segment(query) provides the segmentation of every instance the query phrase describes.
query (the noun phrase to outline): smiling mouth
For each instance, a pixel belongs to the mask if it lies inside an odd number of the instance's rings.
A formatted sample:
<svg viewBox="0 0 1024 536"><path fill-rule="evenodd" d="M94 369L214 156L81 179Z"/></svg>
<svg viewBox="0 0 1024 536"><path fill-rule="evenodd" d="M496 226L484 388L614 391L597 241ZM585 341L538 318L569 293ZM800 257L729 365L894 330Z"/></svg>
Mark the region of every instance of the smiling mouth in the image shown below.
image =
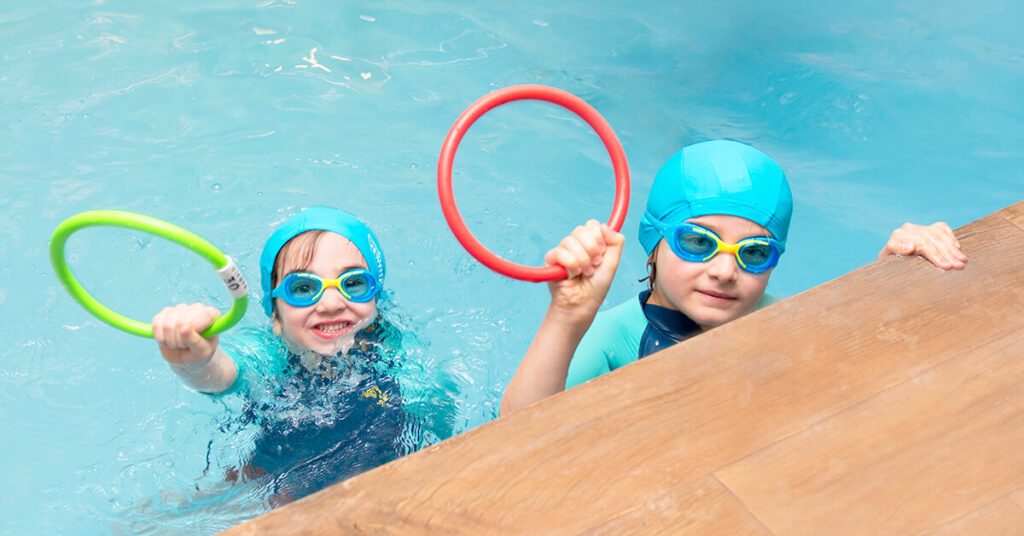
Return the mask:
<svg viewBox="0 0 1024 536"><path fill-rule="evenodd" d="M343 335L350 330L353 323L348 321L340 321L338 322L322 323L314 326L312 330L319 337L326 339L334 339Z"/></svg>

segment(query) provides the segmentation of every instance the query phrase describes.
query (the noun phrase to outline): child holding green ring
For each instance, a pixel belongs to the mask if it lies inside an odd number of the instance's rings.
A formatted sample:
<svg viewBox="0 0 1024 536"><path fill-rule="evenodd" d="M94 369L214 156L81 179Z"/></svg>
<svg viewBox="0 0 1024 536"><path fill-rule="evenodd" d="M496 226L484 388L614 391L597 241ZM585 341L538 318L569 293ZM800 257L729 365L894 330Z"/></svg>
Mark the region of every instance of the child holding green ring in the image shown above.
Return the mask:
<svg viewBox="0 0 1024 536"><path fill-rule="evenodd" d="M401 333L379 313L384 297L386 261L375 234L354 215L334 208L318 206L300 212L282 223L265 243L260 258L262 308L278 341L262 341L258 344L235 344L226 352L216 335L206 339L200 334L221 314L218 310L202 303L182 304L164 309L153 318L153 332L162 356L186 385L215 397L238 392L245 396L242 422L259 424L260 433L239 470L229 470L228 479L267 478L274 505L287 502L384 463L451 434L449 399L426 379L400 383L396 374L402 356ZM415 393L409 393L410 383L415 383Z"/></svg>

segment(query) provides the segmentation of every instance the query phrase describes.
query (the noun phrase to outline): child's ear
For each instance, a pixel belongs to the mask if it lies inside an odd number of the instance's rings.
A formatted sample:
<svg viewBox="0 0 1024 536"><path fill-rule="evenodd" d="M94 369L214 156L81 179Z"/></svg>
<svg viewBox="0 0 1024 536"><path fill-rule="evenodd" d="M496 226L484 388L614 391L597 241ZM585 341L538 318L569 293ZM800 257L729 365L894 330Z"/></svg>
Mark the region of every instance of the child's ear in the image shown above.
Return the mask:
<svg viewBox="0 0 1024 536"><path fill-rule="evenodd" d="M272 315L272 329L275 336L281 336L281 325L276 308Z"/></svg>

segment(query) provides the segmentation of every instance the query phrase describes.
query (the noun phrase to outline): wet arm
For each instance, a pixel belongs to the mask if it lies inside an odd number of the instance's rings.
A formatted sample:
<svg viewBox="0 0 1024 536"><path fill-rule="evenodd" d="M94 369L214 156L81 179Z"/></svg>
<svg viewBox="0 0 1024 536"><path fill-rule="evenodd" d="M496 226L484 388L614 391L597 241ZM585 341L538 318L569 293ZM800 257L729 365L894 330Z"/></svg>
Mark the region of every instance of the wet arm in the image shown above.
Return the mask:
<svg viewBox="0 0 1024 536"><path fill-rule="evenodd" d="M568 318L557 308L551 307L548 311L516 372L507 388L500 407L500 414L504 415L537 401L564 390L570 363L575 351L593 318L583 320Z"/></svg>
<svg viewBox="0 0 1024 536"><path fill-rule="evenodd" d="M198 391L209 394L217 394L229 388L235 382L238 372L236 364L222 349L218 347L211 358L205 365L198 368L183 364L170 363L170 367L182 380L188 386Z"/></svg>
<svg viewBox="0 0 1024 536"><path fill-rule="evenodd" d="M217 335L206 339L200 334L221 315L218 309L199 303L193 304L181 304L163 309L153 319L153 336L159 347L162 356L172 369L189 387L205 393L214 394L221 392L231 387L238 375L236 363L219 347Z"/></svg>
<svg viewBox="0 0 1024 536"><path fill-rule="evenodd" d="M608 291L621 256L624 237L604 224L592 220L576 229L545 256L545 264L564 266L569 276L566 280L549 282L551 300L547 313L506 391L499 412L504 415L565 389L569 366L577 347L593 320Z"/></svg>

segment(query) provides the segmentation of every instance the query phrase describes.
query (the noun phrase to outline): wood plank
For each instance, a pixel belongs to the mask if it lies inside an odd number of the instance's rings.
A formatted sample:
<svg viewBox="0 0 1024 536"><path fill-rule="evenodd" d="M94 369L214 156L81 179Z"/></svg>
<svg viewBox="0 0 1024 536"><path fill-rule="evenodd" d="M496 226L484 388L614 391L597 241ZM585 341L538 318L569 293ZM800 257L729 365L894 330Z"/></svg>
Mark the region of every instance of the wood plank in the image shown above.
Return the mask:
<svg viewBox="0 0 1024 536"><path fill-rule="evenodd" d="M716 479L709 476L679 487L667 495L643 502L596 526L586 528L586 533L615 535L631 531L635 532L639 530L648 535L659 534L722 535L768 535L772 534ZM547 530L543 525L536 530Z"/></svg>
<svg viewBox="0 0 1024 536"><path fill-rule="evenodd" d="M914 534L959 517L1024 486L1024 329L920 374L797 435L715 473L765 525L778 534Z"/></svg>
<svg viewBox="0 0 1024 536"><path fill-rule="evenodd" d="M585 532L589 534L615 534L642 529L646 535L669 534L716 535L720 534L770 536L770 532L714 477L709 476L695 481L681 484L660 497L648 497L643 502L626 504L604 516L600 522L580 522L569 532ZM501 523L503 505L496 505L486 521L472 516L462 516L456 522L448 517L396 515L389 509L377 510L378 518L367 515L358 520L325 514L336 505L329 500L317 500L314 507L301 507L301 500L288 516L264 516L255 528L252 523L234 528L227 534L297 534L359 533L418 534L430 533L487 534L515 534L551 531L550 518L539 518L527 526L519 522L512 526ZM374 512L375 505L366 503L364 512ZM520 506L509 504L508 511Z"/></svg>
<svg viewBox="0 0 1024 536"><path fill-rule="evenodd" d="M1024 200L1003 210L998 212L997 215L1001 216L1017 226L1020 229L1024 230Z"/></svg>
<svg viewBox="0 0 1024 536"><path fill-rule="evenodd" d="M1024 511L1017 504L1010 500L1001 500L947 523L925 534L932 536L981 535L1024 535Z"/></svg>
<svg viewBox="0 0 1024 536"><path fill-rule="evenodd" d="M667 497L685 497L687 486L707 479L712 472L800 433L891 388L917 378L965 354L984 351L994 341L1020 336L1024 323L1024 232L1002 216L991 216L958 230L962 245L971 258L965 271L945 273L916 258L890 258L720 327L663 352L438 445L359 476L232 530L234 534L290 533L311 530L480 533L581 532L609 527L624 531L640 530L641 522L644 532L670 528L669 518L628 516ZM723 508L723 520L736 509Z"/></svg>

